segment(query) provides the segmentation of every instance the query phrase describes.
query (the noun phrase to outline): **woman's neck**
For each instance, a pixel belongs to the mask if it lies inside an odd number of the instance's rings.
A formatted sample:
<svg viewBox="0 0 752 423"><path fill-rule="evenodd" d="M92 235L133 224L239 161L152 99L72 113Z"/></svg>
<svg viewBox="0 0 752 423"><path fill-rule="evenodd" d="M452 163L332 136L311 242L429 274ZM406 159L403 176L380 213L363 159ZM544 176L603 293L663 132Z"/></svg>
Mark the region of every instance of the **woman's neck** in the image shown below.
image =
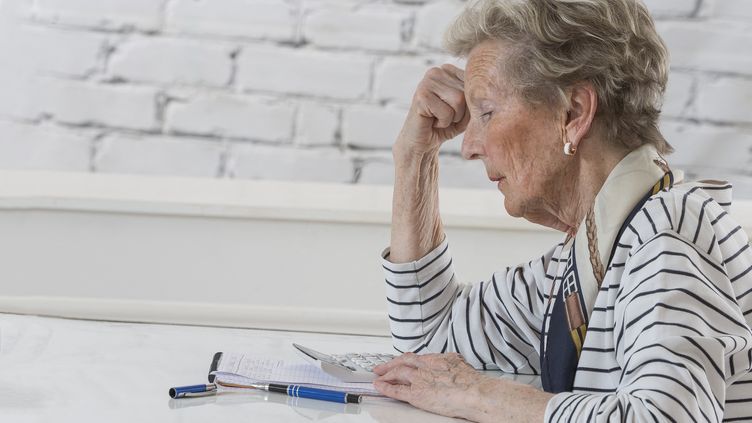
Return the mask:
<svg viewBox="0 0 752 423"><path fill-rule="evenodd" d="M629 152L628 150L612 147L610 143L600 140L589 139L577 152L576 156L572 157L573 161L566 171L563 180L559 186L558 195L551 197L557 199L556 203L551 205L551 211L569 228L567 232L573 237L576 233L579 226L593 206L595 199L612 171Z"/></svg>

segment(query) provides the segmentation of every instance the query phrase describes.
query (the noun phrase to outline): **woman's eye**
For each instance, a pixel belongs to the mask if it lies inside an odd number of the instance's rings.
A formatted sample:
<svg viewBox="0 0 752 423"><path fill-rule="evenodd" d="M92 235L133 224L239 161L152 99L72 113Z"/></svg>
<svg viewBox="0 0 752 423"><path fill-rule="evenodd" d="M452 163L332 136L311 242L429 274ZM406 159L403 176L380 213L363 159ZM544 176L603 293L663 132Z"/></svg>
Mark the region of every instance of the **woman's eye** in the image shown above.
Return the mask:
<svg viewBox="0 0 752 423"><path fill-rule="evenodd" d="M493 112L489 111L489 112L484 113L480 116L485 120L488 120L491 116Z"/></svg>

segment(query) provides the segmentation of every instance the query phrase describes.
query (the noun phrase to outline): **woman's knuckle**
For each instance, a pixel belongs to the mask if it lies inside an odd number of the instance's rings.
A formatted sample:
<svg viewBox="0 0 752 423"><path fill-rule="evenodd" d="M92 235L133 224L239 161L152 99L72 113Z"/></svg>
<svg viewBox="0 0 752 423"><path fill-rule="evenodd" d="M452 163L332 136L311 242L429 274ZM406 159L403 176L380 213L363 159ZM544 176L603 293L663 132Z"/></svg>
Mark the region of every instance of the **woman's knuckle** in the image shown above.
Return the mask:
<svg viewBox="0 0 752 423"><path fill-rule="evenodd" d="M457 68L453 65L449 63L444 63L439 67L445 71L452 72L456 70Z"/></svg>
<svg viewBox="0 0 752 423"><path fill-rule="evenodd" d="M464 95L459 92L453 90L446 94L447 100L452 106L457 107L461 107L464 103Z"/></svg>
<svg viewBox="0 0 752 423"><path fill-rule="evenodd" d="M437 67L430 67L426 72L424 78L429 79L436 79L442 76L444 72L441 68Z"/></svg>

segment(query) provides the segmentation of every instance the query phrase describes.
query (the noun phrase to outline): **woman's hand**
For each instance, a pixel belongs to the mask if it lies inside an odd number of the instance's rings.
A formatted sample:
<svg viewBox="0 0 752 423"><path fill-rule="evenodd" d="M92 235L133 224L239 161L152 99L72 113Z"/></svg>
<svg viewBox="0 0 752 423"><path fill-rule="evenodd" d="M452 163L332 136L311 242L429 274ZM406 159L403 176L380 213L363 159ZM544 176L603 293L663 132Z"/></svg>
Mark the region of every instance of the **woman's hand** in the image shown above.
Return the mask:
<svg viewBox="0 0 752 423"><path fill-rule="evenodd" d="M503 379L488 377L475 370L465 362L461 355L455 353L418 355L411 353L407 353L389 362L376 367L372 370L379 376L374 382L374 387L381 393L389 397L407 402L419 408L439 414L481 422L542 422L548 402L552 395L525 384Z"/></svg>
<svg viewBox="0 0 752 423"><path fill-rule="evenodd" d="M410 403L415 406L435 413L453 417L471 418L474 407L473 399L479 395L476 389L480 379L485 378L465 362L461 355L455 353L418 355L411 353L407 353L372 369L379 376L374 382L374 387L386 396Z"/></svg>
<svg viewBox="0 0 752 423"><path fill-rule="evenodd" d="M436 67L429 69L417 87L413 97L411 106L394 147L394 152L400 154L423 154L433 152L437 152L442 143L457 136L465 130L469 121L470 115L467 109L464 92L464 71L450 64L445 64L440 67Z"/></svg>

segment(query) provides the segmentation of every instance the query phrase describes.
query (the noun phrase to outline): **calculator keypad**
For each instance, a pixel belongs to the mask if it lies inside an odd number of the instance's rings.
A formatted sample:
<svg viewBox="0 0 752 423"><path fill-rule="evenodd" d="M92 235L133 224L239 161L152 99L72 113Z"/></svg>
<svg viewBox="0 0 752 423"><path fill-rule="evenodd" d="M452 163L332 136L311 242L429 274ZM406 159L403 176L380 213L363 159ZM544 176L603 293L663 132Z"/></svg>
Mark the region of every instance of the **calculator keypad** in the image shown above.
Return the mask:
<svg viewBox="0 0 752 423"><path fill-rule="evenodd" d="M364 354L358 353L346 353L348 354L333 355L334 358L343 365L354 371L363 370L368 372L372 372L373 368L378 365L389 361L396 356L389 354L368 353Z"/></svg>

